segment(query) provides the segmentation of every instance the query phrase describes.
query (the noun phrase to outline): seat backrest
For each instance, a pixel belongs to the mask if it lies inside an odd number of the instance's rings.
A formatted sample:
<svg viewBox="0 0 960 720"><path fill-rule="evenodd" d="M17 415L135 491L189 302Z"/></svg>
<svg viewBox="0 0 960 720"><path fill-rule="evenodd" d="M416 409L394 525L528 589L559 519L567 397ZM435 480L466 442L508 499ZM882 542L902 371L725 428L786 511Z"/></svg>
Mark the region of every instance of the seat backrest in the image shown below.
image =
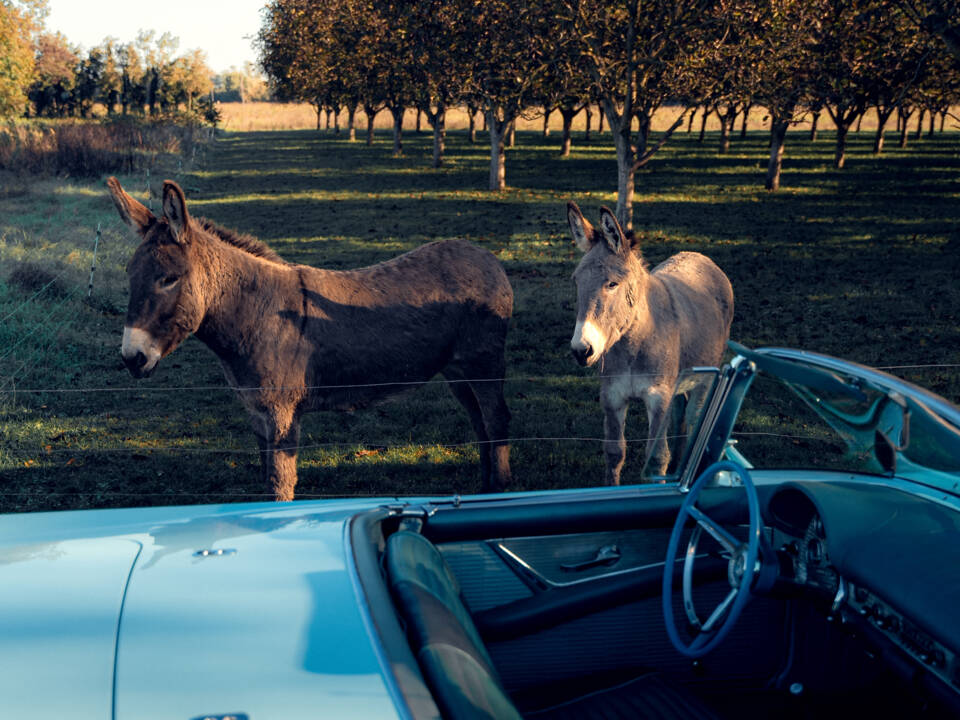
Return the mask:
<svg viewBox="0 0 960 720"><path fill-rule="evenodd" d="M438 550L432 543L420 534L408 531L399 531L389 537L386 547L386 567L391 590L398 608L405 621L412 646L422 670L444 717L459 720L487 718L499 720L518 720L521 716L506 693L461 596L459 584Z"/></svg>

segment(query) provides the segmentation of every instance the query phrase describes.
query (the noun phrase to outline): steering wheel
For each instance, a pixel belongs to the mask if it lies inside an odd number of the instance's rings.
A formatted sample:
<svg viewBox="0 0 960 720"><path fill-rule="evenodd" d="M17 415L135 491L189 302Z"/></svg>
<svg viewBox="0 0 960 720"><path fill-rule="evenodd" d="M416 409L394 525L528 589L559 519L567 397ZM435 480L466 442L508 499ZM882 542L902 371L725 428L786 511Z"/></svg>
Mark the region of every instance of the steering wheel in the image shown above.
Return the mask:
<svg viewBox="0 0 960 720"><path fill-rule="evenodd" d="M751 586L760 568L761 525L759 503L755 486L746 469L734 462L722 461L713 464L704 471L690 489L679 511L669 542L664 571L662 589L662 605L668 635L676 650L687 657L697 658L705 655L717 646L731 630L749 599ZM738 474L747 495L749 511L749 533L746 541L740 541L696 506L699 496L707 481L722 470ZM693 571L699 539L704 531L716 540L729 556L727 576L731 589L704 622L699 621L693 601ZM687 545L682 576L683 605L689 622L698 635L688 644L681 639L675 623L672 601L673 576L681 535L689 517L696 522Z"/></svg>

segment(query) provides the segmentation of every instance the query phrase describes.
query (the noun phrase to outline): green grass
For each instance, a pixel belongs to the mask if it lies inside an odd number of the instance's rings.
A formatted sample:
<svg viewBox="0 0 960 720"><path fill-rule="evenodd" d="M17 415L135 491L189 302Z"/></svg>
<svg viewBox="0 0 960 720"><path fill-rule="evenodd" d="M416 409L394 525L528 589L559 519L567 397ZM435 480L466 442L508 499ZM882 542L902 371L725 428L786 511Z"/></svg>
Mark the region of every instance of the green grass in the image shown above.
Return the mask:
<svg viewBox="0 0 960 720"><path fill-rule="evenodd" d="M558 158L558 139L523 133L507 160L508 191L487 192L488 147L452 132L444 169L429 169L430 137L407 133L403 156L394 157L386 134L372 148L311 131L234 133L221 137L190 172L172 161L166 174L184 185L191 211L260 237L288 259L337 269L371 264L437 238L464 237L497 253L508 273L517 298L508 347L507 401L512 411L514 490L599 484L602 480L601 421L595 372L578 368L568 354L576 301L570 275L579 257L567 234L564 203L572 198L593 219L600 204L615 204L615 166L608 135L575 145L571 158ZM737 297L732 337L748 346L781 345L816 350L879 366L960 364L960 236L960 134L949 133L874 157L868 135L853 136L846 170L833 171L830 135L811 145L799 133L788 140L782 189L773 195L762 189L767 136L757 132L718 157L713 135L704 146L680 133L638 177L634 221L645 255L653 264L680 250L704 251L728 273ZM246 414L228 389L214 356L191 338L146 381L133 382L118 359L126 296L124 266L135 244L117 218L103 183L12 180L0 190L0 354L0 438L0 511L17 511L265 499ZM316 413L304 420L298 496L478 492L477 456L467 418L442 384L434 383L382 406L352 414ZM956 401L960 398L960 370L940 367L894 371ZM637 407L627 420L631 446L623 482L639 481L645 422ZM86 284L98 222L103 227L92 298L87 298ZM146 176L121 177L127 189L146 202Z"/></svg>

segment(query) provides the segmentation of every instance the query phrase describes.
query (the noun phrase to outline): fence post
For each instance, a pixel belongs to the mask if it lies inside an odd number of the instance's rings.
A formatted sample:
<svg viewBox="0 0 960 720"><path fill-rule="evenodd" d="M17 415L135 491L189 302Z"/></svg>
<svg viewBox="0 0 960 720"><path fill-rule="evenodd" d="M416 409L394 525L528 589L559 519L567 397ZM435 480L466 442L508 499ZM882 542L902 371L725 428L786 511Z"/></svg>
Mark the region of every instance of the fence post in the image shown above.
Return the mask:
<svg viewBox="0 0 960 720"><path fill-rule="evenodd" d="M88 286L88 298L92 297L93 282L97 252L99 243L101 236L101 223L98 222L95 242Z"/></svg>

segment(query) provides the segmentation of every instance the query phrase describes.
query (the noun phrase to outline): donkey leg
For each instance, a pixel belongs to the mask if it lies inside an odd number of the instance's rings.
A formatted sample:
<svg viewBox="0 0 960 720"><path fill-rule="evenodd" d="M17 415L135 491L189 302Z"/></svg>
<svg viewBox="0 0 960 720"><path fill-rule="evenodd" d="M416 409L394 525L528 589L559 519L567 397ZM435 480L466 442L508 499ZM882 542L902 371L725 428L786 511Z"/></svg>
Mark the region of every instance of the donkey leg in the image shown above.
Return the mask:
<svg viewBox="0 0 960 720"><path fill-rule="evenodd" d="M604 412L604 440L603 445L606 461L605 485L619 485L621 472L626 456L626 443L624 429L628 405L625 399L618 404L610 403L607 398L601 398Z"/></svg>
<svg viewBox="0 0 960 720"><path fill-rule="evenodd" d="M299 422L294 422L285 434L275 436L271 454L271 468L268 474L268 482L274 493L276 501L290 501L294 499L294 491L297 481L297 474L296 463L299 441Z"/></svg>
<svg viewBox="0 0 960 720"><path fill-rule="evenodd" d="M284 428L280 427L273 419L262 416L253 416L252 423L260 448L261 466L261 477L277 501L288 501L294 499L294 489L297 481L296 462L299 440L299 418L295 419Z"/></svg>
<svg viewBox="0 0 960 720"><path fill-rule="evenodd" d="M671 389L667 386L654 386L649 389L644 398L648 417L648 438L646 455L651 474L658 476L664 476L670 461L670 449L665 436L660 433L670 401Z"/></svg>
<svg viewBox="0 0 960 720"><path fill-rule="evenodd" d="M507 488L512 479L509 461L509 426L511 414L506 404L503 392L503 381L504 367L493 368L493 374L489 380L484 380L485 374L473 375L478 380L468 383L478 402L487 436L489 437L488 450L492 471L489 481L483 489L489 492L502 492Z"/></svg>
<svg viewBox="0 0 960 720"><path fill-rule="evenodd" d="M473 391L460 374L444 372L448 386L454 396L466 411L478 440L478 452L480 457L482 489L487 490L490 485L491 465L490 445L480 406Z"/></svg>

